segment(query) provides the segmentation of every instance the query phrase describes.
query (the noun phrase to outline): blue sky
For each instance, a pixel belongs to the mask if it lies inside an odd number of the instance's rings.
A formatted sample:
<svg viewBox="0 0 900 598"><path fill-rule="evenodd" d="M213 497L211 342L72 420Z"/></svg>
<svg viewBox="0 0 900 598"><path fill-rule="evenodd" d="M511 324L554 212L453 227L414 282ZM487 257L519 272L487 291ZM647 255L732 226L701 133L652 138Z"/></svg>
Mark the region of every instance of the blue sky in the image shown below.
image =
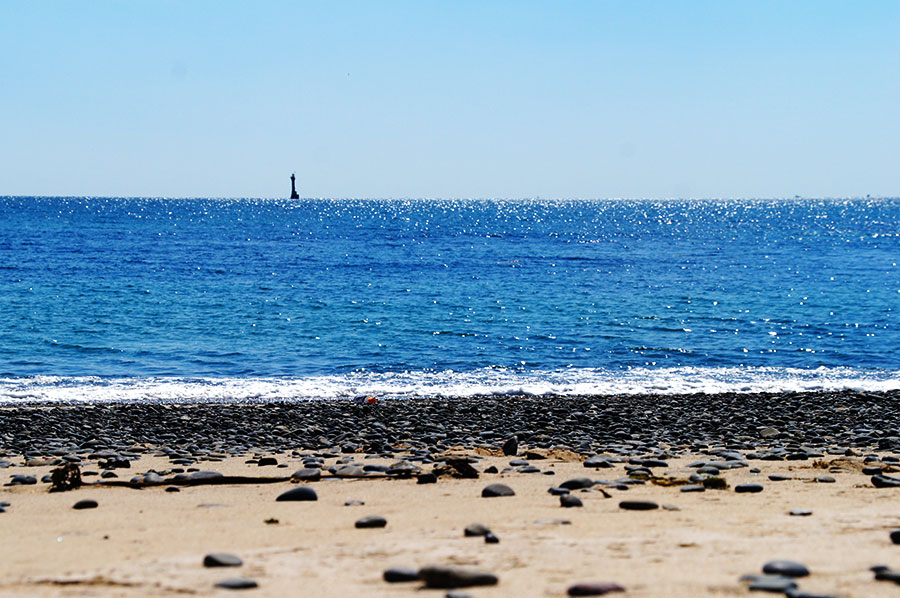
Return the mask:
<svg viewBox="0 0 900 598"><path fill-rule="evenodd" d="M57 195L275 197L287 195L293 170L303 197L752 197L900 195L900 2L649 2L321 2L135 1L121 2L1 2L0 11L0 195Z"/></svg>

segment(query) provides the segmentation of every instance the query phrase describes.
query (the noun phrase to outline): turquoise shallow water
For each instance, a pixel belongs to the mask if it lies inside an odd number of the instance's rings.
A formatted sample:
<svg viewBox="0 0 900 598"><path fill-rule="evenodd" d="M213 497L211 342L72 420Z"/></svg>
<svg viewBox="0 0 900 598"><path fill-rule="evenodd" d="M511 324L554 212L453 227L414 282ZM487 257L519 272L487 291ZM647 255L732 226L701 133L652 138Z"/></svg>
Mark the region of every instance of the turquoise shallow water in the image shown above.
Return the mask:
<svg viewBox="0 0 900 598"><path fill-rule="evenodd" d="M900 389L900 267L900 200L680 201L441 201L45 198L0 198L0 400L234 400L264 398L326 398L370 394L401 396L503 393L709 392L838 388Z"/></svg>

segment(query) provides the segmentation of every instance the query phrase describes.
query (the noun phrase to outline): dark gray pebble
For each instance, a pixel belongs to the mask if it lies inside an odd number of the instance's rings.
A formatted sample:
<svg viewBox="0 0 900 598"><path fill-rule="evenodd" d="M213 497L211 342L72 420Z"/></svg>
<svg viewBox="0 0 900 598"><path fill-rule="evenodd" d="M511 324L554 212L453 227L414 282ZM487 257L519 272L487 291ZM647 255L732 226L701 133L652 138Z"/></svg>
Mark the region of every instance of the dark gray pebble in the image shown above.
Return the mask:
<svg viewBox="0 0 900 598"><path fill-rule="evenodd" d="M420 579L418 570L407 568L399 567L387 569L383 573L383 579L387 582L392 583L416 581Z"/></svg>
<svg viewBox="0 0 900 598"><path fill-rule="evenodd" d="M387 520L383 516L377 515L370 515L357 520L355 523L355 527L359 529L370 528L384 528L387 524Z"/></svg>
<svg viewBox="0 0 900 598"><path fill-rule="evenodd" d="M759 484L753 483L747 483L743 484L740 484L735 487L735 492L740 493L758 493L763 491L763 486Z"/></svg>
<svg viewBox="0 0 900 598"><path fill-rule="evenodd" d="M754 575L750 576L745 576L741 579L745 581L750 581L749 589L756 591L763 591L775 593L785 593L790 590L797 588L796 582L789 578L780 576L766 575Z"/></svg>
<svg viewBox="0 0 900 598"><path fill-rule="evenodd" d="M35 476L26 475L20 474L15 474L11 476L11 479L7 486L22 485L33 485L37 484L37 480Z"/></svg>
<svg viewBox="0 0 900 598"><path fill-rule="evenodd" d="M615 592L624 592L626 589L617 583L580 583L570 586L567 591L567 595L575 597L584 596L599 596Z"/></svg>
<svg viewBox="0 0 900 598"><path fill-rule="evenodd" d="M77 510L88 509L98 508L98 501L91 499L84 499L77 502L73 505L73 509L79 509Z"/></svg>
<svg viewBox="0 0 900 598"><path fill-rule="evenodd" d="M205 556L203 560L203 567L237 567L242 565L244 561L235 555L227 553L210 553Z"/></svg>
<svg viewBox="0 0 900 598"><path fill-rule="evenodd" d="M612 463L606 459L601 457L591 457L584 462L583 466L587 468L611 468L615 466Z"/></svg>
<svg viewBox="0 0 900 598"><path fill-rule="evenodd" d="M578 497L570 494L565 494L560 496L560 506L565 508L578 507L582 507L583 503Z"/></svg>
<svg viewBox="0 0 900 598"><path fill-rule="evenodd" d="M353 499L345 501L344 506L364 506L365 502L361 500Z"/></svg>
<svg viewBox="0 0 900 598"><path fill-rule="evenodd" d="M559 487L571 490L586 488L590 488L594 485L594 481L592 479L585 477L576 478L567 480L559 485Z"/></svg>
<svg viewBox="0 0 900 598"><path fill-rule="evenodd" d="M276 502L291 501L317 501L317 493L311 488L307 486L300 486L284 492L276 498Z"/></svg>
<svg viewBox="0 0 900 598"><path fill-rule="evenodd" d="M895 531L891 531L889 535L890 539L893 544L900 544L900 530L893 530Z"/></svg>
<svg viewBox="0 0 900 598"><path fill-rule="evenodd" d="M419 575L425 582L426 587L435 588L452 588L489 585L495 585L499 582L497 576L486 571L455 566L427 566L419 570Z"/></svg>
<svg viewBox="0 0 900 598"><path fill-rule="evenodd" d="M870 478L873 485L879 488L900 487L900 479L885 475L874 475Z"/></svg>
<svg viewBox="0 0 900 598"><path fill-rule="evenodd" d="M464 536L469 537L477 537L484 536L489 533L490 533L490 529L486 526L480 523L472 523L466 526L464 530Z"/></svg>
<svg viewBox="0 0 900 598"><path fill-rule="evenodd" d="M436 474L432 473L424 473L417 476L417 484L433 484L437 482L437 478Z"/></svg>
<svg viewBox="0 0 900 598"><path fill-rule="evenodd" d="M706 488L701 484L692 484L686 485L681 487L680 491L685 493L696 492L705 492Z"/></svg>
<svg viewBox="0 0 900 598"><path fill-rule="evenodd" d="M481 497L501 497L514 496L515 492L507 485L500 483L487 485L482 491Z"/></svg>
<svg viewBox="0 0 900 598"><path fill-rule="evenodd" d="M556 487L552 487L547 490L552 495L557 496L571 493L570 490L566 488Z"/></svg>
<svg viewBox="0 0 900 598"><path fill-rule="evenodd" d="M832 595L819 594L806 592L798 589L791 589L784 593L787 598L837 598Z"/></svg>
<svg viewBox="0 0 900 598"><path fill-rule="evenodd" d="M659 506L656 502L641 500L626 500L619 503L619 508L626 510L653 510L659 508Z"/></svg>
<svg viewBox="0 0 900 598"><path fill-rule="evenodd" d="M292 480L310 481L316 481L321 479L321 470L317 468L305 468L297 471L292 474L291 477Z"/></svg>
<svg viewBox="0 0 900 598"><path fill-rule="evenodd" d="M484 535L484 539L485 543L492 544L496 544L500 542L499 538L493 533L489 532Z"/></svg>
<svg viewBox="0 0 900 598"><path fill-rule="evenodd" d="M789 511L789 516L808 516L812 515L812 511L804 509L793 509Z"/></svg>
<svg viewBox="0 0 900 598"><path fill-rule="evenodd" d="M258 587L258 583L252 579L242 578L231 578L220 581L214 585L217 587L236 590L241 589L250 589Z"/></svg>
<svg viewBox="0 0 900 598"><path fill-rule="evenodd" d="M776 560L766 563L763 567L763 573L770 575L775 575L792 578L809 576L809 569L802 563L786 560Z"/></svg>

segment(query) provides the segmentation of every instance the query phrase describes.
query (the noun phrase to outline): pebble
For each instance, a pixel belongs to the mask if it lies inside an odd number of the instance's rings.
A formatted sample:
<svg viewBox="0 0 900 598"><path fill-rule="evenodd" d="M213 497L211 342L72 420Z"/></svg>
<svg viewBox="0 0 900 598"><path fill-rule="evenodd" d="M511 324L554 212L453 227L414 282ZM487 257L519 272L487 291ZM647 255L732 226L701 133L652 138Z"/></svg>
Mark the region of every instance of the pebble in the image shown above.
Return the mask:
<svg viewBox="0 0 900 598"><path fill-rule="evenodd" d="M493 533L491 531L484 535L484 537L485 543L492 544L496 544L500 542L499 538Z"/></svg>
<svg viewBox="0 0 900 598"><path fill-rule="evenodd" d="M560 502L560 506L566 508L579 507L583 507L583 502L576 496L569 494L566 494L559 496Z"/></svg>
<svg viewBox="0 0 900 598"><path fill-rule="evenodd" d="M567 591L567 595L575 597L586 596L599 596L614 592L624 592L625 588L616 583L608 583L580 583L570 586Z"/></svg>
<svg viewBox="0 0 900 598"><path fill-rule="evenodd" d="M321 470L318 468L305 468L297 471L292 474L291 477L292 480L310 481L316 481L321 479Z"/></svg>
<svg viewBox="0 0 900 598"><path fill-rule="evenodd" d="M571 491L567 488L556 487L552 487L547 490L551 495L558 496L571 493L569 492Z"/></svg>
<svg viewBox="0 0 900 598"><path fill-rule="evenodd" d="M681 487L680 491L685 493L696 492L705 492L706 487L701 484L692 484L686 485Z"/></svg>
<svg viewBox="0 0 900 598"><path fill-rule="evenodd" d="M812 511L804 509L792 509L788 512L790 516L808 516L812 515Z"/></svg>
<svg viewBox="0 0 900 598"><path fill-rule="evenodd" d="M793 578L800 577L804 577L809 575L809 570L804 564L797 562L786 560L776 560L766 563L763 567L763 573L770 575L774 575Z"/></svg>
<svg viewBox="0 0 900 598"><path fill-rule="evenodd" d="M626 510L651 510L658 509L659 505L655 502L643 500L626 500L619 503L619 508Z"/></svg>
<svg viewBox="0 0 900 598"><path fill-rule="evenodd" d="M835 480L836 481L834 477L829 475L823 475L815 478L816 483L835 483Z"/></svg>
<svg viewBox="0 0 900 598"><path fill-rule="evenodd" d="M84 499L77 502L73 505L73 509L81 510L84 509L92 509L98 507L98 501L91 499Z"/></svg>
<svg viewBox="0 0 900 598"><path fill-rule="evenodd" d="M242 565L244 561L235 555L227 553L210 553L205 556L203 560L203 567L237 567Z"/></svg>
<svg viewBox="0 0 900 598"><path fill-rule="evenodd" d="M746 483L735 486L735 492L740 493L758 493L763 491L763 486L759 484L753 483Z"/></svg>
<svg viewBox="0 0 900 598"><path fill-rule="evenodd" d="M509 456L515 456L518 452L518 441L516 436L512 436L503 444L502 449L504 455Z"/></svg>
<svg viewBox="0 0 900 598"><path fill-rule="evenodd" d="M170 486L165 488L165 492L171 493L175 493L180 492L180 488L179 488L175 486Z"/></svg>
<svg viewBox="0 0 900 598"><path fill-rule="evenodd" d="M750 576L744 576L741 580L750 581L749 590L770 592L777 593L785 593L790 590L797 588L796 582L786 577L769 575L754 575Z"/></svg>
<svg viewBox="0 0 900 598"><path fill-rule="evenodd" d="M615 466L605 458L597 456L596 457L592 457L583 462L583 466L587 468L611 468Z"/></svg>
<svg viewBox="0 0 900 598"><path fill-rule="evenodd" d="M37 480L35 476L26 475L18 474L13 474L11 478L10 482L6 484L7 486L22 485L33 485L37 484Z"/></svg>
<svg viewBox="0 0 900 598"><path fill-rule="evenodd" d="M386 569L383 573L383 578L386 582L391 583L410 582L419 580L420 578L418 570L402 567Z"/></svg>
<svg viewBox="0 0 900 598"><path fill-rule="evenodd" d="M873 485L879 488L900 487L900 479L885 475L874 475L870 478Z"/></svg>
<svg viewBox="0 0 900 598"><path fill-rule="evenodd" d="M478 537L485 536L492 531L486 526L480 523L472 523L466 526L464 530L464 537Z"/></svg>
<svg viewBox="0 0 900 598"><path fill-rule="evenodd" d="M361 500L355 499L351 499L346 501L345 500L344 506L364 506L365 502Z"/></svg>
<svg viewBox="0 0 900 598"><path fill-rule="evenodd" d="M377 515L371 515L358 519L355 523L355 527L359 529L368 528L384 528L387 524L387 520L383 516Z"/></svg>
<svg viewBox="0 0 900 598"><path fill-rule="evenodd" d="M900 530L893 530L895 531L891 531L889 535L890 539L893 544L900 544Z"/></svg>
<svg viewBox="0 0 900 598"><path fill-rule="evenodd" d="M217 587L228 589L250 589L258 587L258 583L252 579L244 578L231 578L220 581L214 585Z"/></svg>
<svg viewBox="0 0 900 598"><path fill-rule="evenodd" d="M451 590L445 594L445 598L473 598L471 594L455 590Z"/></svg>
<svg viewBox="0 0 900 598"><path fill-rule="evenodd" d="M452 588L490 585L496 585L499 581L496 575L483 570L454 566L428 566L419 570L419 575L425 582L425 586L431 588Z"/></svg>
<svg viewBox="0 0 900 598"><path fill-rule="evenodd" d="M786 598L836 598L835 596L831 595L818 594L805 592L795 588L796 589L791 589L785 592Z"/></svg>
<svg viewBox="0 0 900 598"><path fill-rule="evenodd" d="M276 502L291 501L318 501L317 493L311 488L307 486L300 486L284 492L276 498Z"/></svg>
<svg viewBox="0 0 900 598"><path fill-rule="evenodd" d="M422 473L417 476L417 484L433 484L437 482L437 475L433 473Z"/></svg>
<svg viewBox="0 0 900 598"><path fill-rule="evenodd" d="M571 490L589 488L593 486L595 482L591 479L586 477L580 477L567 480L559 485L559 487Z"/></svg>
<svg viewBox="0 0 900 598"><path fill-rule="evenodd" d="M501 497L514 496L515 492L507 485L500 483L487 485L482 491L481 497Z"/></svg>

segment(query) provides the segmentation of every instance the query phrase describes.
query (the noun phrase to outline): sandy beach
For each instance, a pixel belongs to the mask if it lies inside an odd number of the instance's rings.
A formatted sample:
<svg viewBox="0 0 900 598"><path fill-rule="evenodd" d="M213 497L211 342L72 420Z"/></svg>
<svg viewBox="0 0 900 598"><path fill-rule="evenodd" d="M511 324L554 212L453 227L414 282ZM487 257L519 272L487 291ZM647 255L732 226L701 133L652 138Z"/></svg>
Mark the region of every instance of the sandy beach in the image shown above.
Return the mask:
<svg viewBox="0 0 900 598"><path fill-rule="evenodd" d="M812 574L794 580L806 595L853 597L896 595L895 583L875 580L870 566L900 563L900 546L893 546L888 533L900 527L899 488L877 488L872 482L872 467L890 476L895 458L890 451L831 442L774 457L793 441L794 430L757 429L758 442L741 450L722 445L661 447L624 439L587 455L560 444L541 447L518 441L515 455L503 455L502 442L479 442L422 449L419 442L395 441L390 455L366 453L363 441L355 453L337 443L323 450L254 451L232 456L189 445L179 455L135 440L144 453L122 449L118 458L96 445L62 455L15 455L12 424L25 416L66 417L66 408L31 407L3 410L6 447L0 479L6 485L16 476L33 476L38 483L0 487L0 502L9 502L1 516L5 541L0 544L0 596L156 596L245 594L263 596L416 596L425 582L388 583L382 578L385 569L449 565L480 569L496 575L498 584L454 590L472 596L563 596L576 583L615 582L630 596L736 596L752 594L741 575L760 574L765 563L782 558L804 564ZM66 461L78 462L85 486L56 493L39 480ZM587 487L571 489L584 505L565 509L549 489L578 478L588 478ZM174 476L213 470L235 483L194 485ZM300 485L314 489L318 501L277 502L277 496ZM224 552L240 557L240 567L203 567L205 555ZM317 460L322 466L322 480L298 482L287 478ZM374 471L361 478L353 464L373 470L395 468L401 462L417 469L407 477ZM500 542L464 536L465 526L477 522L487 526ZM252 579L258 587L239 591L214 586L229 577ZM123 483L149 472L159 473L163 481L139 489ZM507 485L516 495L484 498L482 489L495 482ZM384 528L357 529L356 520L378 514L388 521ZM652 501L659 508L627 511L620 506L623 501ZM684 492L685 485L714 478L725 483L707 483L706 491ZM702 462L724 464L717 475L700 474ZM95 499L97 508L73 509L77 501ZM436 471L436 483L419 483L418 475ZM761 492L736 492L742 484L761 484ZM467 461L479 477L463 478ZM444 596L448 589L432 589L426 595ZM354 410L357 406L330 404L333 409ZM237 410L260 411L260 406L235 406ZM494 404L499 413L513 402ZM809 515L790 515L791 510L811 511ZM380 405L365 413L375 418ZM866 401L847 394L846 401ZM118 477L100 478L105 470ZM184 463L184 452L196 453Z"/></svg>

